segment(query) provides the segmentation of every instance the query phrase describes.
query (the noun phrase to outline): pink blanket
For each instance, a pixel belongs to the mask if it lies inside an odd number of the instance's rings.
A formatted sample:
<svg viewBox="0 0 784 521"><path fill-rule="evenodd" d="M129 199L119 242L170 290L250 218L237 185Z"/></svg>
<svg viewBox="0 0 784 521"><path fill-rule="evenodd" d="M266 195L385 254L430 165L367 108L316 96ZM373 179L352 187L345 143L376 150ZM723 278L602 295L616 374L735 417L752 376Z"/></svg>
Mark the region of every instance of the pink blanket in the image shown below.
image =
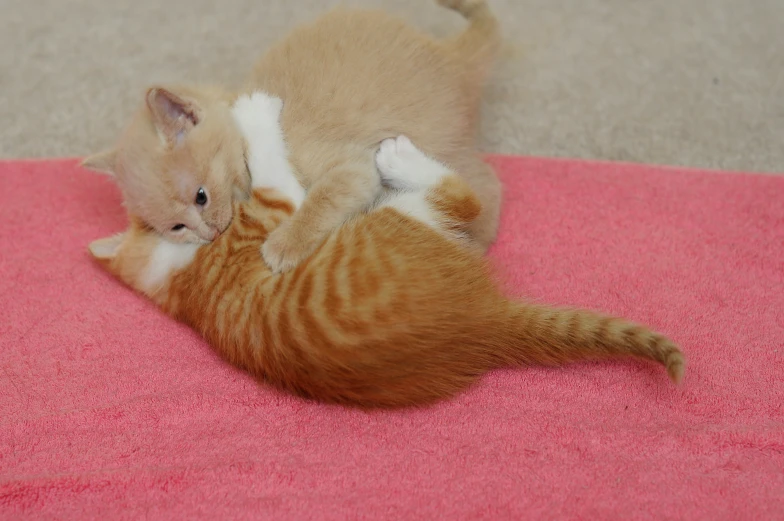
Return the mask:
<svg viewBox="0 0 784 521"><path fill-rule="evenodd" d="M118 193L109 179L80 170L74 160L0 163L0 519L395 519L607 519L770 520L784 517L784 178L589 162L495 157L507 188L501 235L492 254L514 293L552 303L588 306L648 323L681 343L689 363L682 388L671 385L661 367L635 362L581 364L561 369L528 368L498 371L458 398L424 410L366 413L307 402L270 390L219 360L197 335L163 315L93 265L86 252L87 242L125 227Z"/></svg>

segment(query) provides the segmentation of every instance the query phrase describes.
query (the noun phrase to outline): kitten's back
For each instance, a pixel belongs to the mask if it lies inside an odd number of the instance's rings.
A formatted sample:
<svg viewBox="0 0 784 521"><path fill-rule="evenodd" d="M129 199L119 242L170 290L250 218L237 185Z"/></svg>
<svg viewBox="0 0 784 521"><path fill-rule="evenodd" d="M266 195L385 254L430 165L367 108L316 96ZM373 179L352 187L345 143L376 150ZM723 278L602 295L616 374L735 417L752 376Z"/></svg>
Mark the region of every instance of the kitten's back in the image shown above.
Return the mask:
<svg viewBox="0 0 784 521"><path fill-rule="evenodd" d="M364 147L374 147L384 138L404 133L428 152L441 156L454 152L458 141L472 151L478 105L479 85L485 76L469 69L481 69L493 59L498 39L495 24L482 23L477 26L490 30L474 30L474 24L456 38L441 42L423 34L402 20L381 11L358 10L339 7L327 13L311 24L299 27L262 57L249 81L249 90L258 89L293 102L283 114L283 125L290 140L322 140L328 142L349 142ZM481 20L495 20L485 6ZM488 45L478 45L484 39ZM471 46L471 51L461 52Z"/></svg>
<svg viewBox="0 0 784 521"><path fill-rule="evenodd" d="M406 218L391 207L347 223L295 271L273 277L257 252L267 232L263 222L276 223L292 209L265 190L254 194L260 206L246 208L227 234L201 253L191 268L178 275L172 283L167 311L196 327L226 359L284 390L320 401L365 407L396 407L427 404L455 395L492 368L530 364L560 365L574 361L632 356L652 360L666 367L672 380L678 382L683 375L684 359L677 347L664 336L625 320L588 311L554 308L511 301L501 294L485 260L454 243L420 222ZM270 210L279 216L270 220Z"/></svg>
<svg viewBox="0 0 784 521"><path fill-rule="evenodd" d="M496 237L500 211L502 187L495 173L478 152L476 138L478 129L481 87L498 48L499 37L497 23L484 0L445 0L440 2L464 13L469 19L468 28L447 40L436 40L422 33L402 20L383 12L337 8L308 25L297 28L264 55L255 67L246 89L263 91L287 100L281 120L291 151L290 159L303 185L310 188L321 178L333 172L355 176L372 176L374 150L383 139L403 134L408 136L427 154L454 168L476 193L483 206L482 215L470 226L469 233L481 247L487 248Z"/></svg>

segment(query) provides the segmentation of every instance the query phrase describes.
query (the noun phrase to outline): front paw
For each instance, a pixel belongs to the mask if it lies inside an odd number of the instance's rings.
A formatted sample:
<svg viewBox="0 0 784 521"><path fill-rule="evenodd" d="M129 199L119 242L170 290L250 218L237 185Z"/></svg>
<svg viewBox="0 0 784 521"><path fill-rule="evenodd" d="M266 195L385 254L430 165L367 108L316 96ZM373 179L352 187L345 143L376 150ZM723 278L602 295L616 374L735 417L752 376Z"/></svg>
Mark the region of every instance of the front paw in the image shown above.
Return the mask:
<svg viewBox="0 0 784 521"><path fill-rule="evenodd" d="M278 124L283 105L283 101L279 98L267 94L260 91L256 91L252 93L239 96L232 106L232 114L241 131L245 134L254 134L260 132L268 131L275 128Z"/></svg>
<svg viewBox="0 0 784 521"><path fill-rule="evenodd" d="M265 262L274 273L284 273L291 270L300 264L311 252L307 245L306 241L299 240L291 232L289 227L284 223L272 232L264 243L261 248L261 253Z"/></svg>

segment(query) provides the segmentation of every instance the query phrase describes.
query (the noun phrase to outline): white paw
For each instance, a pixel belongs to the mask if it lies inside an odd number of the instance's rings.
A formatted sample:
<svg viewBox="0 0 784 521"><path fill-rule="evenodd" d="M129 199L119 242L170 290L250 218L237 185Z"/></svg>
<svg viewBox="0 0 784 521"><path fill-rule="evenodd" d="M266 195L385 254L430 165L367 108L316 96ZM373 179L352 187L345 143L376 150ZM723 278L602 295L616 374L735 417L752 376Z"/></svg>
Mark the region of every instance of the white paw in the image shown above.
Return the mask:
<svg viewBox="0 0 784 521"><path fill-rule="evenodd" d="M430 186L436 183L444 176L451 173L446 166L434 159L427 156L421 151L405 136L400 136L395 139L387 139L382 142L376 156L376 162L383 184L396 189L415 189Z"/></svg>
<svg viewBox="0 0 784 521"><path fill-rule="evenodd" d="M279 120L283 106L282 99L257 91L249 95L240 96L232 108L233 117L246 142L247 161L251 179L251 187L280 188L279 184L290 185L288 178L293 176L288 160L288 155L282 128Z"/></svg>
<svg viewBox="0 0 784 521"><path fill-rule="evenodd" d="M279 126L279 120L283 105L283 101L279 98L267 94L259 91L255 91L249 95L242 95L237 99L232 107L232 114L236 122L243 134L254 134L260 131L273 129Z"/></svg>

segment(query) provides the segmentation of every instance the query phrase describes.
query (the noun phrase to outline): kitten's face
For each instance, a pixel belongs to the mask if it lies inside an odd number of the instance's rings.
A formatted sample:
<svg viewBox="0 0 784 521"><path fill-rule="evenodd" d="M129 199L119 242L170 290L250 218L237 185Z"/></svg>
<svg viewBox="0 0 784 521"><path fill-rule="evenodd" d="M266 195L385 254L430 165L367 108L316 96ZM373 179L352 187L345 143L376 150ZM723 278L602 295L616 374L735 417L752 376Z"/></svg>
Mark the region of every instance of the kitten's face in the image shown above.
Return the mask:
<svg viewBox="0 0 784 521"><path fill-rule="evenodd" d="M168 240L175 242L209 242L225 231L232 219L232 205L236 192L242 192L239 182L244 176L243 150L238 142L236 146L218 132L210 132L208 119L194 129L175 147L161 151L151 150L140 150L129 157L121 157L117 164L116 179L124 195L126 205L130 211Z"/></svg>
<svg viewBox="0 0 784 521"><path fill-rule="evenodd" d="M176 94L167 89L153 88L148 93L145 105L136 116L115 150L88 158L84 163L86 167L113 173L123 193L129 211L167 240L174 242L201 243L211 241L226 230L232 218L234 200L247 196L249 179L244 160L243 140L231 116L229 103L213 93L182 89Z"/></svg>

